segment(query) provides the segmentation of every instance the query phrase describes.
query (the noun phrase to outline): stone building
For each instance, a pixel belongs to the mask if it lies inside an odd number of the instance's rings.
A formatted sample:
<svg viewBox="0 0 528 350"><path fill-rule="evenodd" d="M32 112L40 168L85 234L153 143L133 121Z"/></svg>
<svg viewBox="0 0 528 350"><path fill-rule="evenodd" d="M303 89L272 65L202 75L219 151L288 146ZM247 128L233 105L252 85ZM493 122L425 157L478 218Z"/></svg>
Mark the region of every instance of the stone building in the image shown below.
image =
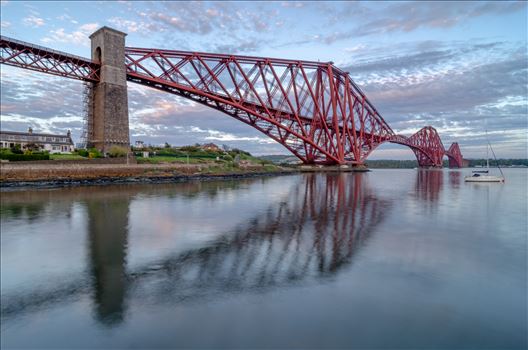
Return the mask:
<svg viewBox="0 0 528 350"><path fill-rule="evenodd" d="M0 148L9 148L14 147L18 144L22 149L26 149L28 144L33 144L42 150L48 151L51 153L70 153L74 151L74 144L69 129L66 135L37 133L33 133L32 128L28 128L28 132L20 132L0 130Z"/></svg>
<svg viewBox="0 0 528 350"><path fill-rule="evenodd" d="M202 149L208 151L213 151L218 152L222 151L220 147L213 143L209 143L201 146Z"/></svg>

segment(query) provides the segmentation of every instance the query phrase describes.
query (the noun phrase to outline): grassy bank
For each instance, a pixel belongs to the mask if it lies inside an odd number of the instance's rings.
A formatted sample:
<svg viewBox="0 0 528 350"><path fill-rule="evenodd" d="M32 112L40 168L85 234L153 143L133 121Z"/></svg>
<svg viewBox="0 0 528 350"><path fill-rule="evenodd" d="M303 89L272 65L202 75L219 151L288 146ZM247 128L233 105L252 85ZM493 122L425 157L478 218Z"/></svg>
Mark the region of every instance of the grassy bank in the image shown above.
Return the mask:
<svg viewBox="0 0 528 350"><path fill-rule="evenodd" d="M166 163L152 164L148 163L140 164L92 164L88 162L71 162L55 164L49 162L40 164L36 163L28 164L21 162L6 163L0 164L0 184L16 182L45 181L61 181L110 179L164 177L186 176L193 175L219 175L265 173L277 173L291 170L270 164L251 164L241 165L231 162L186 164L174 163Z"/></svg>

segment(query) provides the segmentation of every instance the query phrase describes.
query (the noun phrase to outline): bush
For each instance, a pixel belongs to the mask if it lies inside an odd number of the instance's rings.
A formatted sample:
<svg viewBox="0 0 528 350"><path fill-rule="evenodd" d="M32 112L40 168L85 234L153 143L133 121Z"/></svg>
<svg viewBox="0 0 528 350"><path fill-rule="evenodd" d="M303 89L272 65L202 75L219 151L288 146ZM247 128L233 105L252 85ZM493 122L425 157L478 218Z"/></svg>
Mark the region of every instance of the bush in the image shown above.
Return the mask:
<svg viewBox="0 0 528 350"><path fill-rule="evenodd" d="M184 146L180 148L181 151L188 152L196 152L200 150L200 148L195 146Z"/></svg>
<svg viewBox="0 0 528 350"><path fill-rule="evenodd" d="M115 145L112 145L109 150L108 155L113 158L121 157L125 157L127 155L128 151L128 149L124 147Z"/></svg>
<svg viewBox="0 0 528 350"><path fill-rule="evenodd" d="M88 157L89 153L88 150L82 149L78 149L77 152L78 155L84 157Z"/></svg>
<svg viewBox="0 0 528 350"><path fill-rule="evenodd" d="M177 157L185 157L187 153L172 149L163 149L156 152L157 157L158 156Z"/></svg>
<svg viewBox="0 0 528 350"><path fill-rule="evenodd" d="M241 154L243 155L250 156L252 155L248 152L241 150L242 149L233 148L229 153L233 155L233 154L237 155L235 154Z"/></svg>
<svg viewBox="0 0 528 350"><path fill-rule="evenodd" d="M48 160L50 159L49 154L44 153L24 154L6 153L2 152L1 154L0 152L0 157L1 159L5 159L11 161L27 161L44 160Z"/></svg>
<svg viewBox="0 0 528 350"><path fill-rule="evenodd" d="M14 154L23 154L23 150L22 152L20 144L15 144L14 147L11 147L11 152Z"/></svg>
<svg viewBox="0 0 528 350"><path fill-rule="evenodd" d="M95 148L92 148L88 150L88 156L90 159L95 158L102 158L103 156L101 152Z"/></svg>

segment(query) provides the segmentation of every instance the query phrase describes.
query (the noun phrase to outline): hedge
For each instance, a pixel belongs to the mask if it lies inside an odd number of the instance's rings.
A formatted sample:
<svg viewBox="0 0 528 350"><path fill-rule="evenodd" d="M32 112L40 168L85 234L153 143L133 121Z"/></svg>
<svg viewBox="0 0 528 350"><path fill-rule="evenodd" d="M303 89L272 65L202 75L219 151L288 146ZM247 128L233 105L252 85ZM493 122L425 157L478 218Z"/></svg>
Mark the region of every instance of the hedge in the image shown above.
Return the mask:
<svg viewBox="0 0 528 350"><path fill-rule="evenodd" d="M22 154L8 154L2 153L4 154L0 154L0 158L3 159L11 161L27 161L44 160L48 160L50 159L49 154L28 154L30 155Z"/></svg>

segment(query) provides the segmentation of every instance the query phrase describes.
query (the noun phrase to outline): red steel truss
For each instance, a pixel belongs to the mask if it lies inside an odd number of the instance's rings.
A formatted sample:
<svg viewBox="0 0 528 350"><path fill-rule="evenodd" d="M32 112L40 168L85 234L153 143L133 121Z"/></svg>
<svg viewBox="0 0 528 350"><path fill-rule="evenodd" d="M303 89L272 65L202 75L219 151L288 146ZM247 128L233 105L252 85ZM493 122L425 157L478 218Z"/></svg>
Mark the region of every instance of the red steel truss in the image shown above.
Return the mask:
<svg viewBox="0 0 528 350"><path fill-rule="evenodd" d="M452 168L459 168L463 167L463 157L458 144L457 142L454 142L449 148L446 152L447 157L448 155L449 163L449 167Z"/></svg>
<svg viewBox="0 0 528 350"><path fill-rule="evenodd" d="M389 136L393 135L393 131L347 74L329 63L228 55L151 49L125 48L125 58L129 80L188 98L221 111L257 129L283 145L305 163L332 164L361 164L372 151Z"/></svg>
<svg viewBox="0 0 528 350"><path fill-rule="evenodd" d="M373 150L383 142L391 142L409 146L415 153L420 166L441 166L443 156L448 155L451 166L462 166L462 157L458 144L454 143L446 152L435 128L425 127L411 137L396 135L348 74L330 63L245 56L137 48L125 48L125 62L129 81L178 95L221 111L255 128L281 144L289 150L306 164L362 164ZM99 81L100 65L87 59L1 36L0 41L0 63L65 77L94 82Z"/></svg>
<svg viewBox="0 0 528 350"><path fill-rule="evenodd" d="M411 136L409 137L399 135L395 135L388 140L390 142L405 145L411 148L415 154L420 167L443 167L443 155L447 155L449 159L449 167L453 168L455 167L462 168L463 159L457 142L453 143L450 148L446 151L438 133L432 126L426 126Z"/></svg>
<svg viewBox="0 0 528 350"><path fill-rule="evenodd" d="M2 36L0 36L0 63L51 74L80 80L96 82L99 81L99 65L93 62L88 59L58 51L24 42Z"/></svg>

